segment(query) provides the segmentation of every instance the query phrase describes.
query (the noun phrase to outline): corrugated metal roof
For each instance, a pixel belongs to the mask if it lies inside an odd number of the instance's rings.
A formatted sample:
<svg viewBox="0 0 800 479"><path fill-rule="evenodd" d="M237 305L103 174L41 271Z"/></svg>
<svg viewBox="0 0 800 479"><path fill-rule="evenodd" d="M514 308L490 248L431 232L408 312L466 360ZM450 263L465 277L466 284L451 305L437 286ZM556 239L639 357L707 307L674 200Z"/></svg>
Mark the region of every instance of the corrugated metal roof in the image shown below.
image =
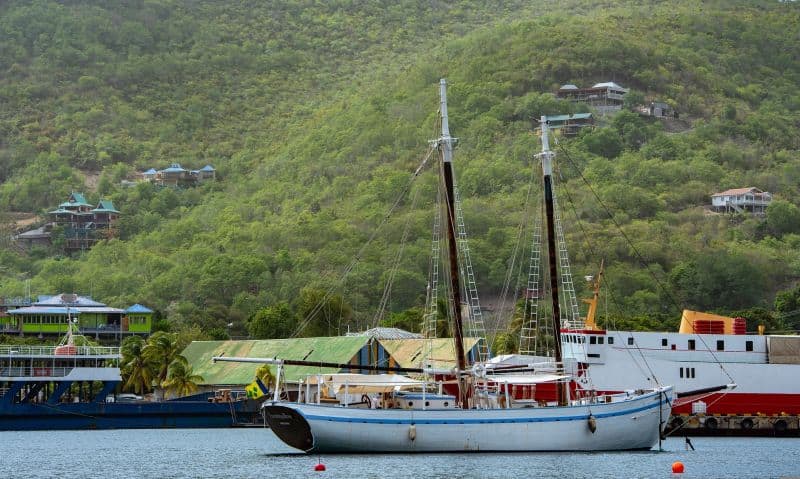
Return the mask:
<svg viewBox="0 0 800 479"><path fill-rule="evenodd" d="M144 306L137 303L133 305L126 309L125 310L126 313L151 313L154 311Z"/></svg>
<svg viewBox="0 0 800 479"><path fill-rule="evenodd" d="M193 341L182 353L192 366L194 372L202 376L201 385L233 385L248 384L253 381L259 364L226 362L212 363L211 358L215 356L273 358L342 363L349 363L370 341L369 337L359 336L351 337L329 337L231 341ZM325 374L341 372L333 368L321 368L302 366L285 366L285 378L289 381L296 381L310 374Z"/></svg>
<svg viewBox="0 0 800 479"><path fill-rule="evenodd" d="M73 206L80 205L91 206L86 200L83 194L72 192L67 202L62 203L62 204L58 206Z"/></svg>
<svg viewBox="0 0 800 479"><path fill-rule="evenodd" d="M732 196L744 194L752 192L755 193L763 193L763 191L757 188L753 187L748 187L744 188L739 188L726 190L722 192L713 194L712 196L723 196L727 195Z"/></svg>
<svg viewBox="0 0 800 479"><path fill-rule="evenodd" d="M365 336L376 339L407 339L422 338L422 334L414 333L399 328L387 327L377 327L362 332L352 333L348 333L348 336Z"/></svg>
<svg viewBox="0 0 800 479"><path fill-rule="evenodd" d="M83 313L95 313L116 314L120 314L124 312L122 309L107 307L69 307L47 306L32 306L8 311L8 314L31 315L45 314L68 315L66 314L77 315Z"/></svg>
<svg viewBox="0 0 800 479"><path fill-rule="evenodd" d="M111 200L101 200L96 208L91 211L96 212L109 212L120 213L115 208Z"/></svg>
<svg viewBox="0 0 800 479"><path fill-rule="evenodd" d="M400 367L414 368L422 366L421 362L425 357L430 347L431 354L430 361L423 366L445 369L456 367L455 350L452 338L439 338L429 339L421 338L414 339L380 340L381 345ZM478 344L480 338L464 338L464 348L467 352L473 350Z"/></svg>
<svg viewBox="0 0 800 479"><path fill-rule="evenodd" d="M153 175L157 174L157 170L155 168L151 168L149 169L142 174L144 175Z"/></svg>
<svg viewBox="0 0 800 479"><path fill-rule="evenodd" d="M164 172L183 172L188 171L181 167L182 166L178 163L172 163L169 167L161 171Z"/></svg>
<svg viewBox="0 0 800 479"><path fill-rule="evenodd" d="M548 122L564 122L569 120L586 119L593 117L591 113L574 113L576 114L552 115L553 116L548 115L547 118Z"/></svg>
<svg viewBox="0 0 800 479"><path fill-rule="evenodd" d="M215 170L211 165L207 165L205 166L198 171L215 171Z"/></svg>
<svg viewBox="0 0 800 479"><path fill-rule="evenodd" d="M592 88L611 88L619 90L627 91L628 90L624 88L614 82L604 82L600 83L594 84Z"/></svg>
<svg viewBox="0 0 800 479"><path fill-rule="evenodd" d="M107 306L103 303L95 301L89 297L80 296L68 294L67 295L63 294L52 296L40 296L38 301L33 305L38 306L57 306L72 305L84 307L102 307Z"/></svg>

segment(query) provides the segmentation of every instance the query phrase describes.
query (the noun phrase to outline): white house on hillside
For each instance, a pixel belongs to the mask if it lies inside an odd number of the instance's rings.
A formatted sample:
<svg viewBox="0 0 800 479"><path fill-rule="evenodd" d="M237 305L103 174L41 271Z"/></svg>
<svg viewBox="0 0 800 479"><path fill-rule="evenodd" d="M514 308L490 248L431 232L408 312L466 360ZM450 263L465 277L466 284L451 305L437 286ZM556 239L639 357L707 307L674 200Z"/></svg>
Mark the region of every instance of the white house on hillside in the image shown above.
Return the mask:
<svg viewBox="0 0 800 479"><path fill-rule="evenodd" d="M712 195L712 207L715 211L722 212L748 212L758 214L764 214L772 199L772 194L753 187L731 189L721 192Z"/></svg>

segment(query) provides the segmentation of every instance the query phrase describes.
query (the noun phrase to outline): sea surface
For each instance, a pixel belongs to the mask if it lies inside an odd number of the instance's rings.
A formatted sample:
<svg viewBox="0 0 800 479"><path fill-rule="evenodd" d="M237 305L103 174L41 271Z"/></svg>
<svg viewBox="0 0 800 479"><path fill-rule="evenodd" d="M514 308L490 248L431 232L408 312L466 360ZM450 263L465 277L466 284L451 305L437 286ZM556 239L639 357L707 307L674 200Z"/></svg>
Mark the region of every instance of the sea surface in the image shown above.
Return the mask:
<svg viewBox="0 0 800 479"><path fill-rule="evenodd" d="M266 478L497 478L755 478L800 477L800 438L692 438L696 451L686 451L683 437L664 440L662 451L626 453L545 453L392 455L300 455L281 443L267 428L243 429L199 429L20 432L0 432L0 478ZM671 467L676 460L686 465L684 474L672 474ZM325 472L314 472L319 461L327 467Z"/></svg>

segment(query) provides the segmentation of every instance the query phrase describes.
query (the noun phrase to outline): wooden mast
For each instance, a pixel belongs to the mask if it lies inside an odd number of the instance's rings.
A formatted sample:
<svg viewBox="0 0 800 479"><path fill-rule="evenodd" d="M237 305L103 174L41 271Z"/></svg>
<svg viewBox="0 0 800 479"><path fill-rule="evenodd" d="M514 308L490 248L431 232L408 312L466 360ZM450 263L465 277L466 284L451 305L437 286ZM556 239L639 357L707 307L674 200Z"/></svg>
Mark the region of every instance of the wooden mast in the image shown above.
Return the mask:
<svg viewBox="0 0 800 479"><path fill-rule="evenodd" d="M445 187L446 219L448 242L449 267L453 315L453 336L455 348L457 367L457 379L459 392L458 399L459 406L464 409L469 408L469 390L468 385L464 383L463 373L466 369L466 359L463 342L463 323L461 309L461 291L458 264L458 258L455 217L454 182L452 163L453 155L453 140L450 135L448 121L446 93L446 79L440 79L440 107L442 134L438 141L438 145L442 160L442 171Z"/></svg>
<svg viewBox="0 0 800 479"><path fill-rule="evenodd" d="M546 116L541 116L541 133L542 151L539 156L541 160L543 173L545 209L547 230L547 240L552 306L552 313L554 344L554 358L557 368L563 361L560 333L561 328L560 317L557 253L555 235L554 208L554 202L552 184L552 161L555 155L549 148L548 125ZM567 405L565 384L559 380L557 384L557 397L559 405Z"/></svg>

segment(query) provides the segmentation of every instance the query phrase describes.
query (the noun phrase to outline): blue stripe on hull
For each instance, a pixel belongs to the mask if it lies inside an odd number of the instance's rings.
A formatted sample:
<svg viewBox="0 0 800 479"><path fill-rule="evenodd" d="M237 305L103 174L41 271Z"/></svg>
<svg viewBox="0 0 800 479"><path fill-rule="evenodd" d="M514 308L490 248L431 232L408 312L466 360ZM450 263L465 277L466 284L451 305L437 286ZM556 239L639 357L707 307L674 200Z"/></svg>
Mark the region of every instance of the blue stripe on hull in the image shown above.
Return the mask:
<svg viewBox="0 0 800 479"><path fill-rule="evenodd" d="M525 423L588 420L588 414L567 416L503 418L483 418L423 419L418 418L400 419L392 419L382 418L378 419L361 417L347 417L324 415L307 414L306 411L301 411L306 419L312 421L348 422L357 423L402 424L485 424L512 423ZM621 416L654 409L660 407L659 402L644 406L608 413L596 413L592 415L598 418ZM419 411L413 411L418 414L425 412Z"/></svg>

